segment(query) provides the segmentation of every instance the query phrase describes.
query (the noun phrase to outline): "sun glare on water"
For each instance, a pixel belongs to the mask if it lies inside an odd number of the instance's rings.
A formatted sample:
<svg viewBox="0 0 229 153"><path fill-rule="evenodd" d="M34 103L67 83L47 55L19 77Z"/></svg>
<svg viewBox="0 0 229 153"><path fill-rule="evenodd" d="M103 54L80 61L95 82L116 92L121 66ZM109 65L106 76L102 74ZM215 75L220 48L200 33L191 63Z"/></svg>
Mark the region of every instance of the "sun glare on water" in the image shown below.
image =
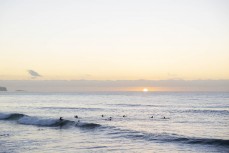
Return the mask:
<svg viewBox="0 0 229 153"><path fill-rule="evenodd" d="M148 90L149 89L145 88L144 87L143 92L148 92Z"/></svg>

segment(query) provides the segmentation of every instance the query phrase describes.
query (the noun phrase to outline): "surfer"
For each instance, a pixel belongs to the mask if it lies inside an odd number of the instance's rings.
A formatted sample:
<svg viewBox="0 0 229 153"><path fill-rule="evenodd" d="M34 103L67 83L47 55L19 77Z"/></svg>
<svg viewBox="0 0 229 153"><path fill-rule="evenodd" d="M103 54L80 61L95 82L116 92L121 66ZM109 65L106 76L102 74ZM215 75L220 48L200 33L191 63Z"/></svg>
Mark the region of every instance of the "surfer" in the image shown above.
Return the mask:
<svg viewBox="0 0 229 153"><path fill-rule="evenodd" d="M104 115L101 115L101 117L104 117Z"/></svg>
<svg viewBox="0 0 229 153"><path fill-rule="evenodd" d="M74 118L78 118L77 114L76 116L75 114Z"/></svg>
<svg viewBox="0 0 229 153"><path fill-rule="evenodd" d="M123 117L126 117L126 115L123 115Z"/></svg>
<svg viewBox="0 0 229 153"><path fill-rule="evenodd" d="M59 120L62 121L63 121L63 117L60 117Z"/></svg>
<svg viewBox="0 0 229 153"><path fill-rule="evenodd" d="M153 118L153 116L150 117Z"/></svg>

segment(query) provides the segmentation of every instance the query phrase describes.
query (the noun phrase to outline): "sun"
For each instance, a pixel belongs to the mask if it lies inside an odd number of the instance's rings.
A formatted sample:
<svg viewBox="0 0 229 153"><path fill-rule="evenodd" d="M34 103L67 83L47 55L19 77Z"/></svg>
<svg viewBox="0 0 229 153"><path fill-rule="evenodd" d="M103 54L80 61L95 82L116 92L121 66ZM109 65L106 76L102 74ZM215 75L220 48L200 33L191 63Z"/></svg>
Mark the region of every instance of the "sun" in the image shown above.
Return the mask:
<svg viewBox="0 0 229 153"><path fill-rule="evenodd" d="M144 87L143 92L148 92L149 91L146 87L145 89Z"/></svg>

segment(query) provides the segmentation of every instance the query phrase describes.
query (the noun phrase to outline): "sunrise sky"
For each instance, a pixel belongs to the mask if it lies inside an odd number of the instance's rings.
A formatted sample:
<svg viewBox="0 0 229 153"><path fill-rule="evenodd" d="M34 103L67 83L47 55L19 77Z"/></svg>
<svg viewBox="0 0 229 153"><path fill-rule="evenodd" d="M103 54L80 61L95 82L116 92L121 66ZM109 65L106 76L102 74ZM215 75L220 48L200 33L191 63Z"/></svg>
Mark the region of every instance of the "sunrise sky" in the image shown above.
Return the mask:
<svg viewBox="0 0 229 153"><path fill-rule="evenodd" d="M229 1L225 0L109 0L39 0L35 1L27 0L2 0L0 3L0 80L32 80L27 70L33 70L41 75L37 80L76 80L80 79L93 80L135 80L139 79L152 80L181 79L187 80L208 79L218 80L223 79L229 79Z"/></svg>

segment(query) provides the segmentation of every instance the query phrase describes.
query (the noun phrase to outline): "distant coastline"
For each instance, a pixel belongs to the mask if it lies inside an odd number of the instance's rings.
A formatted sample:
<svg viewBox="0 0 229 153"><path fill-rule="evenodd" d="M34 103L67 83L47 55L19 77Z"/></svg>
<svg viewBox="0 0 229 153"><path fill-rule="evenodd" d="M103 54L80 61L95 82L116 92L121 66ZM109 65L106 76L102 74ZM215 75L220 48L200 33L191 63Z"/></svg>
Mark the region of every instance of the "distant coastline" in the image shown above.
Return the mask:
<svg viewBox="0 0 229 153"><path fill-rule="evenodd" d="M7 88L5 87L1 87L0 85L0 91L7 91Z"/></svg>
<svg viewBox="0 0 229 153"><path fill-rule="evenodd" d="M148 90L154 92L158 91L175 92L229 92L229 80L0 80L0 85L8 88L6 90L10 91L25 92L23 91L32 92L95 92L100 91L98 92L117 91L119 92L124 91L141 91L145 88L150 89ZM6 89L1 89L4 90Z"/></svg>

